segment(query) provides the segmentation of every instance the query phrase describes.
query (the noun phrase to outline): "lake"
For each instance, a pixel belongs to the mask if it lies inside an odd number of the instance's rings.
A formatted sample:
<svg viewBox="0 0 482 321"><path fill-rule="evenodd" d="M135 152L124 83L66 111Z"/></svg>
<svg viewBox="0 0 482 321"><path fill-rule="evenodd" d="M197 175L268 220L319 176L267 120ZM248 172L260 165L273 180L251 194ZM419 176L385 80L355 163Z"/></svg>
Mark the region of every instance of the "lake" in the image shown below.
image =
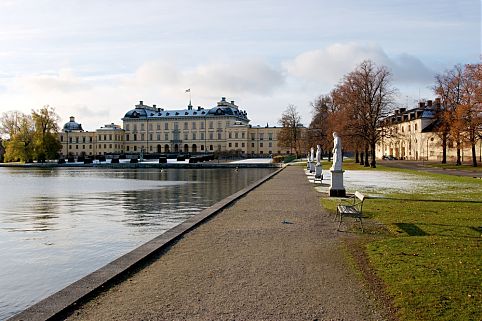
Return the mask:
<svg viewBox="0 0 482 321"><path fill-rule="evenodd" d="M241 169L237 171L230 169L139 169L64 168L46 169L0 168L0 320L6 319L55 292L180 223L195 214L276 170L271 168Z"/></svg>

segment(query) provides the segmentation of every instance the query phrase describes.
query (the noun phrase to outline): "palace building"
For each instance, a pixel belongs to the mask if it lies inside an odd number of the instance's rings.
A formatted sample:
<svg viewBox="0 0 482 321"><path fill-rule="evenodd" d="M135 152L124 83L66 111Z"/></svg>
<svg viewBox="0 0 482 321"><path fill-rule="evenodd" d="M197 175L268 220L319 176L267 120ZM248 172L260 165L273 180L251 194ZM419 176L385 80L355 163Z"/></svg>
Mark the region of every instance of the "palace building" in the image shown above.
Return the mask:
<svg viewBox="0 0 482 321"><path fill-rule="evenodd" d="M416 108L410 109L402 108L395 110L393 114L385 118L380 129L384 132L382 139L377 143L376 150L376 154L377 158L388 157L393 157L398 159L415 160L441 161L443 152L442 147L442 141L436 130L436 123L435 114L436 108L440 108L440 99L438 98L433 102L431 99L426 102L420 102ZM457 149L454 142L449 139L447 149L447 161L455 161ZM462 161L471 159L471 151L470 146L463 146L461 151L462 157ZM476 153L480 160L482 148L482 141Z"/></svg>
<svg viewBox="0 0 482 321"><path fill-rule="evenodd" d="M100 128L93 132L84 131L81 125L75 122L75 117L71 117L69 122L64 125L63 130L60 134L63 155L80 156L123 154L202 153L207 153L236 151L241 154L253 156L288 153L289 149L278 145L278 137L281 127L271 127L251 126L246 111L241 111L234 101L229 102L223 97L214 107L207 109L200 107L194 108L190 102L186 109L167 109L145 105L142 100L123 116L123 128L113 123Z"/></svg>

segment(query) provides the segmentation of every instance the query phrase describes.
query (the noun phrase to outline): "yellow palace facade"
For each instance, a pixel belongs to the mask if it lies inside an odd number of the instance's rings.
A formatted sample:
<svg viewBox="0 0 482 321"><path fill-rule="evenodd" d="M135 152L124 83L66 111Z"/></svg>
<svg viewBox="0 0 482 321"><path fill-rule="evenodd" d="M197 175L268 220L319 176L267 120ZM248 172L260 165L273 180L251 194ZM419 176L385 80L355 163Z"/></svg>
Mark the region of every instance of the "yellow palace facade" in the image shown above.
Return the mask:
<svg viewBox="0 0 482 321"><path fill-rule="evenodd" d="M166 109L145 105L142 100L122 118L123 126L112 124L106 125L93 132L84 131L81 125L76 123L73 116L64 126L60 136L60 140L62 144L62 155L77 156L87 156L117 154L142 154L181 153L207 153L235 151L242 154L258 156L289 153L289 149L279 146L277 138L281 128L273 127L251 126L246 111L241 111L234 101L229 102L223 97L214 107L207 109L200 107L195 108L190 104L184 109Z"/></svg>

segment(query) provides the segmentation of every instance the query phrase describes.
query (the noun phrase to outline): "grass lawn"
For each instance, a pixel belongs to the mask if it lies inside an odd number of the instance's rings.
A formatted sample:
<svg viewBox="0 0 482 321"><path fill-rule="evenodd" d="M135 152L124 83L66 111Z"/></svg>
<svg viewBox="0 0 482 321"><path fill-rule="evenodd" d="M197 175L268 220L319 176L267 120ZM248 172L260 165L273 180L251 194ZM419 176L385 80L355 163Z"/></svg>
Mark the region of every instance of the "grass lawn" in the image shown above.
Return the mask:
<svg viewBox="0 0 482 321"><path fill-rule="evenodd" d="M372 267L387 286L387 290L397 308L399 320L482 320L482 181L472 178L423 173L407 170L399 170L416 176L423 180L430 180L436 183L422 191L416 191L409 193L385 194L384 198L368 199L364 206L364 215L384 224L385 229L381 236L373 239L364 247ZM321 202L328 210L335 211L336 201L324 197ZM372 223L367 229L367 234L380 235L380 230ZM374 171L385 170L382 166ZM354 224L352 228L356 229L359 225Z"/></svg>

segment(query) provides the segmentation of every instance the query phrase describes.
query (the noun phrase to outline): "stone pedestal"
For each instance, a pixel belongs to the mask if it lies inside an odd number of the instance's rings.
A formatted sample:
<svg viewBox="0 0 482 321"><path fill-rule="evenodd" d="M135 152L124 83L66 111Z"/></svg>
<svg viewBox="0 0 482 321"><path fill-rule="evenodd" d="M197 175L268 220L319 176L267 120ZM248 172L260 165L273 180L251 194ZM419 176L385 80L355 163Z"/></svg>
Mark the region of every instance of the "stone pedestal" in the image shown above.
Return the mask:
<svg viewBox="0 0 482 321"><path fill-rule="evenodd" d="M308 159L307 164L307 168L305 169L310 170L310 165L311 163Z"/></svg>
<svg viewBox="0 0 482 321"><path fill-rule="evenodd" d="M322 177L322 169L321 165L317 165L319 166L315 166L315 179L320 179L321 181Z"/></svg>
<svg viewBox="0 0 482 321"><path fill-rule="evenodd" d="M314 162L310 162L310 173L314 173L315 171L315 163Z"/></svg>
<svg viewBox="0 0 482 321"><path fill-rule="evenodd" d="M330 196L333 197L344 197L346 196L346 192L343 183L343 170L330 170L331 171L331 175Z"/></svg>

